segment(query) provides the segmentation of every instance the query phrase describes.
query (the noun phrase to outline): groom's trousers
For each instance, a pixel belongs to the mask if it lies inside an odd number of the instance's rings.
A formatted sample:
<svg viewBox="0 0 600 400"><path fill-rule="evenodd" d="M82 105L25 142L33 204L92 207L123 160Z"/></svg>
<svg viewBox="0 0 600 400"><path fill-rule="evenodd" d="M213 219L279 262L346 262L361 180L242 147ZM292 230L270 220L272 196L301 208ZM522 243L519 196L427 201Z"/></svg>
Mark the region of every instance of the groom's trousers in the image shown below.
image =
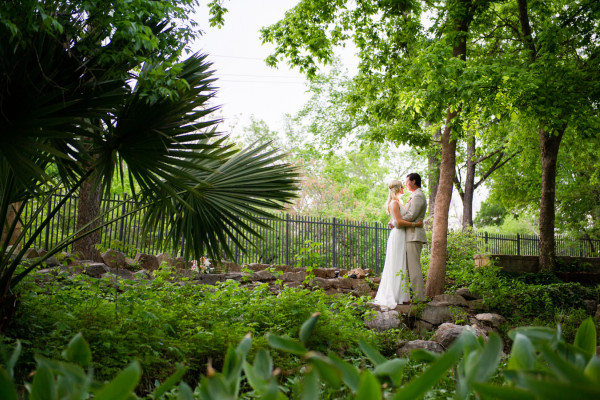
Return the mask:
<svg viewBox="0 0 600 400"><path fill-rule="evenodd" d="M420 259L423 243L421 242L406 242L406 252L408 273L411 287L415 295L418 300L426 300L425 293L424 282L420 263Z"/></svg>

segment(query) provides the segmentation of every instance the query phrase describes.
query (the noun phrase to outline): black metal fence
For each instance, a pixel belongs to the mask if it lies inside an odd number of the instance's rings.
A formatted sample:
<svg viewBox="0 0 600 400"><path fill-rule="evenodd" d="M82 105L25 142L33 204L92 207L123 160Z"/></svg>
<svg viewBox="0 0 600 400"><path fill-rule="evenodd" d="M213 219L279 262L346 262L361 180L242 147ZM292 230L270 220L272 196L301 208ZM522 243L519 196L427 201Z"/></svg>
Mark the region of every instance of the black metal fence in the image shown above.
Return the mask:
<svg viewBox="0 0 600 400"><path fill-rule="evenodd" d="M244 253L230 240L230 245L235 254L234 261L238 263L255 263L297 265L307 265L311 256L319 259L318 264L342 269L357 268L370 268L379 273L384 264L389 228L385 224L350 221L345 219L327 218L281 214L280 218L270 219L262 219L268 227L253 226L261 235L263 240L255 239L254 245L241 237L237 237L248 252ZM113 245L118 240L120 249L133 256L137 252L155 254L161 252L175 253L172 248L157 248L156 232L145 236L141 235L141 222L143 218L143 212L137 212L104 227L101 232L101 244L106 247ZM491 234L476 232L482 252L493 254L538 255L538 240L536 236ZM67 202L35 242L34 246L38 248L50 248L75 231L78 200L75 196ZM600 240L570 240L564 237L557 237L556 250L557 255L568 255L586 257L600 257ZM105 222L134 211L135 204L125 195L104 199L101 204L101 210L106 213ZM25 220L30 219L38 205L34 200L28 206L23 216ZM63 197L55 196L47 206L47 213ZM36 220L39 224L45 213L41 213ZM182 248L186 238L182 238Z"/></svg>

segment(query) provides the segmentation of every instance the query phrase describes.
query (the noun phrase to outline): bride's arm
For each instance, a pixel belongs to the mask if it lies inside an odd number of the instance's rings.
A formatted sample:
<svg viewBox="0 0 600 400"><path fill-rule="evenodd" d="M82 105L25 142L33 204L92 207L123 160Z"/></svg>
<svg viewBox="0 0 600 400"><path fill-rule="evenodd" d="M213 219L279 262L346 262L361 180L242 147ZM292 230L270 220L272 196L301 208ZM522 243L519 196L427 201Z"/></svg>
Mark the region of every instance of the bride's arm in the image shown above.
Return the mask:
<svg viewBox="0 0 600 400"><path fill-rule="evenodd" d="M392 211L394 218L396 222L396 227L422 227L423 225L423 221L414 222L410 222L403 219L401 215L400 208L400 204L396 201L395 200L392 204Z"/></svg>

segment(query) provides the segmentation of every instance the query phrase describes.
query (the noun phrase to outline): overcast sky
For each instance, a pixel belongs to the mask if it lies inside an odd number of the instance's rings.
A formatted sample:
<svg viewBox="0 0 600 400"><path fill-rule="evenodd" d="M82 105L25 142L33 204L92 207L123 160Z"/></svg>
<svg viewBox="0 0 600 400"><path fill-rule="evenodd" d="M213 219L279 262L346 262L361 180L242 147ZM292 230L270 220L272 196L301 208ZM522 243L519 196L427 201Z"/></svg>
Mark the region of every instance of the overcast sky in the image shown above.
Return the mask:
<svg viewBox="0 0 600 400"><path fill-rule="evenodd" d="M295 114L308 99L304 77L296 70L291 70L284 63L277 69L267 67L264 60L273 50L273 46L261 45L259 30L263 27L273 24L284 17L285 12L296 4L298 0L233 0L224 2L229 11L225 16L225 25L220 29L208 27L208 8L204 5L197 11L196 20L206 33L193 45L194 51L207 52L216 72L218 89L216 103L222 105L222 115L227 120L225 125L231 125L237 122L238 126L246 125L251 115L266 121L271 128L282 127L284 113Z"/></svg>

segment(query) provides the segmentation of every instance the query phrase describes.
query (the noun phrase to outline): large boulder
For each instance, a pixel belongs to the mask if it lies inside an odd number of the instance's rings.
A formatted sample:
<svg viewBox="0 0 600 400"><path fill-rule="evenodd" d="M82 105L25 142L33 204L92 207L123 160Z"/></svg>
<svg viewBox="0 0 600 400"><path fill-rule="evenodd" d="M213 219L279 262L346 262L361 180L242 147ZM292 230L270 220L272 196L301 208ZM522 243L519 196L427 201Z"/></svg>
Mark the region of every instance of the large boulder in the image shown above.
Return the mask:
<svg viewBox="0 0 600 400"><path fill-rule="evenodd" d="M99 278L106 273L109 272L110 269L106 264L98 262L90 262L84 264L84 269L83 271L85 274L95 278Z"/></svg>
<svg viewBox="0 0 600 400"><path fill-rule="evenodd" d="M471 330L476 336L481 336L485 337L485 333L481 330L475 327L467 326L457 325L450 323L444 323L438 327L434 336L434 341L442 345L444 349L447 349L460 335L465 329Z"/></svg>
<svg viewBox="0 0 600 400"><path fill-rule="evenodd" d="M112 268L126 268L125 256L124 254L115 250L111 249L107 249L104 253L101 254L101 258L106 265Z"/></svg>
<svg viewBox="0 0 600 400"><path fill-rule="evenodd" d="M365 277L366 276L366 272L361 268L356 268L348 271L347 274L350 278L350 276L354 276L359 279L361 279Z"/></svg>
<svg viewBox="0 0 600 400"><path fill-rule="evenodd" d="M446 294L442 294L434 297L432 301L429 304L433 306L456 306L467 307L468 305L464 297L458 295Z"/></svg>
<svg viewBox="0 0 600 400"><path fill-rule="evenodd" d="M451 313L448 305L437 305L432 302L426 305L421 315L420 319L432 326L437 326L443 323L448 321L452 321L452 313Z"/></svg>
<svg viewBox="0 0 600 400"><path fill-rule="evenodd" d="M139 267L148 271L152 271L157 270L160 264L157 257L149 254L137 253L134 260L139 266Z"/></svg>
<svg viewBox="0 0 600 400"><path fill-rule="evenodd" d="M394 310L378 312L373 319L365 321L365 325L369 328L374 330L383 331L399 327L401 322L399 318L399 313Z"/></svg>
<svg viewBox="0 0 600 400"><path fill-rule="evenodd" d="M411 351L417 349L421 349L429 351L439 353L443 353L444 349L440 344L434 341L416 340L415 341L411 341L404 344L397 349L396 354L400 357L406 357L410 355Z"/></svg>
<svg viewBox="0 0 600 400"><path fill-rule="evenodd" d="M284 273L281 278L283 282L303 282L307 275L306 272L301 270L302 271L292 272L284 272Z"/></svg>
<svg viewBox="0 0 600 400"><path fill-rule="evenodd" d="M25 251L23 258L31 259L36 258L40 256L39 251L34 248L30 248Z"/></svg>
<svg viewBox="0 0 600 400"><path fill-rule="evenodd" d="M472 293L468 288L464 287L456 290L455 294L461 296L466 300L476 300L481 299L481 297L477 295Z"/></svg>
<svg viewBox="0 0 600 400"><path fill-rule="evenodd" d="M505 319L501 315L493 313L481 313L475 315L475 319L480 322L484 324L497 329L501 324L505 322Z"/></svg>
<svg viewBox="0 0 600 400"><path fill-rule="evenodd" d="M173 263L173 257L168 253L161 253L156 256L159 265L163 263L163 262L167 264L168 265L172 265Z"/></svg>

